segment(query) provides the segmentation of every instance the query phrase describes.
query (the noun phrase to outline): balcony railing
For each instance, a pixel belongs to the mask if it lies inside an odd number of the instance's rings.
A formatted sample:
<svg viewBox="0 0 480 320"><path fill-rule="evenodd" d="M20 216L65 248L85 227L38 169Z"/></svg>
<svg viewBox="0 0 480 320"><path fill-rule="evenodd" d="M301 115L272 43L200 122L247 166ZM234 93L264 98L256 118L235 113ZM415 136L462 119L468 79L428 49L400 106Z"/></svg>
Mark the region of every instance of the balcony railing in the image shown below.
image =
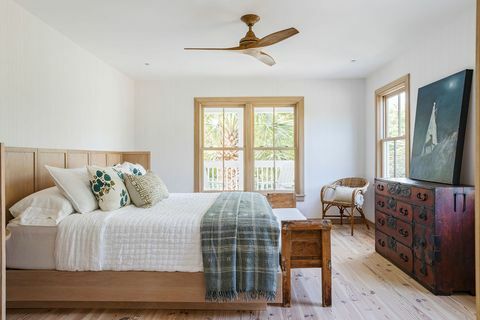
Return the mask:
<svg viewBox="0 0 480 320"><path fill-rule="evenodd" d="M254 184L255 190L294 190L294 161L283 160L275 161L275 168L272 161L255 161L254 176ZM204 190L208 191L215 190L243 190L243 165L237 161L225 161L225 176L223 178L223 165L222 161L204 161ZM224 179L225 178L225 188L223 187Z"/></svg>

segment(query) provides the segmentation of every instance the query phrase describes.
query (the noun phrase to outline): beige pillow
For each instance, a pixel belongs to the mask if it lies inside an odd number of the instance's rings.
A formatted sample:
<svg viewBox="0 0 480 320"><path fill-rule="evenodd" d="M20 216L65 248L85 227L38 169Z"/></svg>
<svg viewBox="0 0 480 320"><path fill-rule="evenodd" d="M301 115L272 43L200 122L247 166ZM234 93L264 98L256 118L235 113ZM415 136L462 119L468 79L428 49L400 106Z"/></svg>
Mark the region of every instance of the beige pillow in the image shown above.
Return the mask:
<svg viewBox="0 0 480 320"><path fill-rule="evenodd" d="M104 211L110 211L115 210L130 204L130 198L124 183L117 173L111 168L106 168L94 166L87 167L90 174L90 179L91 189L96 198L97 198L100 209Z"/></svg>
<svg viewBox="0 0 480 320"><path fill-rule="evenodd" d="M125 183L133 203L138 207L151 207L160 201L164 199L168 198L169 194L166 186L160 178L152 172L148 172L147 174L139 176L125 174Z"/></svg>
<svg viewBox="0 0 480 320"><path fill-rule="evenodd" d="M346 202L350 202L352 201L352 197L353 189L348 187L338 186L335 189L334 197L334 201Z"/></svg>

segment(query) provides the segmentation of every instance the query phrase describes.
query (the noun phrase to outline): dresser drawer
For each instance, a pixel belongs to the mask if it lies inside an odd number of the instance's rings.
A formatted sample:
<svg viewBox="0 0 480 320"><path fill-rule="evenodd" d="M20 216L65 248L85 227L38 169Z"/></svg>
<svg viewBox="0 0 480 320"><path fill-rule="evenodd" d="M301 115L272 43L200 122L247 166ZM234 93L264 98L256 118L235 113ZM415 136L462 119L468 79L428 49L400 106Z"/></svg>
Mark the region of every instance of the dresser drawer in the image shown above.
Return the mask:
<svg viewBox="0 0 480 320"><path fill-rule="evenodd" d="M430 288L433 288L435 284L435 276L433 271L433 267L425 263L424 263L419 259L415 259L414 264L414 272L415 276L420 283Z"/></svg>
<svg viewBox="0 0 480 320"><path fill-rule="evenodd" d="M390 247L390 257L395 264L402 270L407 273L412 273L413 269L413 256L411 248L408 247L400 243L391 237L389 240L391 243L386 245Z"/></svg>
<svg viewBox="0 0 480 320"><path fill-rule="evenodd" d="M413 219L413 206L410 204L403 201L399 201L394 197L388 197L384 196L376 195L376 199L375 204L377 210L387 213L410 224Z"/></svg>
<svg viewBox="0 0 480 320"><path fill-rule="evenodd" d="M393 215L399 219L411 223L413 219L413 212L414 214L413 206L410 204L406 203L402 201L395 201L397 202L395 208L392 212Z"/></svg>
<svg viewBox="0 0 480 320"><path fill-rule="evenodd" d="M420 188L416 187L412 187L411 190L411 196L410 198L413 203L418 205L420 206L424 206L433 207L434 203L434 194L433 190Z"/></svg>
<svg viewBox="0 0 480 320"><path fill-rule="evenodd" d="M376 195L375 202L376 209L383 212L391 214L395 214L395 213L397 209L397 205L398 201L393 197L382 196L380 195Z"/></svg>
<svg viewBox="0 0 480 320"><path fill-rule="evenodd" d="M412 273L413 269L413 257L412 250L408 247L399 242L394 238L389 236L378 230L376 232L376 251L386 258L390 260L398 267L407 273Z"/></svg>
<svg viewBox="0 0 480 320"><path fill-rule="evenodd" d="M376 244L375 242L376 251L386 258L390 259L389 250L387 246L387 242L389 237L385 234L381 232L378 230L376 230L375 234Z"/></svg>
<svg viewBox="0 0 480 320"><path fill-rule="evenodd" d="M378 181L376 181L375 184L375 190L377 194L386 195L388 195L388 191L387 184L386 182Z"/></svg>
<svg viewBox="0 0 480 320"><path fill-rule="evenodd" d="M413 206L413 217L416 225L417 224L421 224L429 226L434 225L435 221L434 211L430 208L423 206Z"/></svg>
<svg viewBox="0 0 480 320"><path fill-rule="evenodd" d="M408 223L402 221L392 216L384 215L381 218L381 222L385 221L385 225L381 229L383 232L399 241L403 244L409 247L412 247L413 233L412 225Z"/></svg>
<svg viewBox="0 0 480 320"><path fill-rule="evenodd" d="M389 233L388 226L387 228L387 223L389 216L386 214L377 210L375 213L375 224L377 229L385 233Z"/></svg>

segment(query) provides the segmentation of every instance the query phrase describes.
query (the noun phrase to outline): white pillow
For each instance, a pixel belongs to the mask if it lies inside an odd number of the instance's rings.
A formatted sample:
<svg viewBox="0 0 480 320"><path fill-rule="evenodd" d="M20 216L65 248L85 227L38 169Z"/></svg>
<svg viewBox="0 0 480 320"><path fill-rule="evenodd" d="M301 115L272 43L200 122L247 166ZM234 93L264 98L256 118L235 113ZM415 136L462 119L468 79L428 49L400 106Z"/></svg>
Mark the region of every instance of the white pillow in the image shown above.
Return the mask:
<svg viewBox="0 0 480 320"><path fill-rule="evenodd" d="M102 211L110 211L115 210L130 204L130 197L126 187L122 180L114 169L112 167L107 168L94 166L90 166L86 169L89 169L91 189L97 200Z"/></svg>
<svg viewBox="0 0 480 320"><path fill-rule="evenodd" d="M138 176L145 175L147 172L145 168L141 165L137 163L138 164L134 164L129 162L123 162L125 163L115 165L113 168L124 181L124 176L122 175L126 174Z"/></svg>
<svg viewBox="0 0 480 320"><path fill-rule="evenodd" d="M346 202L351 203L352 199L353 188L341 186L337 186L335 187L334 196L334 201ZM355 204L359 206L363 206L364 199L362 194L358 193L355 198Z"/></svg>
<svg viewBox="0 0 480 320"><path fill-rule="evenodd" d="M80 213L86 213L94 211L98 208L98 202L91 190L90 186L89 175L86 167L74 169L67 169L45 166L49 172L58 188L72 204L76 211Z"/></svg>
<svg viewBox="0 0 480 320"><path fill-rule="evenodd" d="M338 186L336 186L334 196L334 201L346 202L350 202L352 201L352 197L353 189L348 187Z"/></svg>
<svg viewBox="0 0 480 320"><path fill-rule="evenodd" d="M50 188L39 191L24 198L18 202L9 209L11 213L21 225L54 226L58 224L63 219L74 212L74 208L68 199L65 198L57 187L52 187Z"/></svg>

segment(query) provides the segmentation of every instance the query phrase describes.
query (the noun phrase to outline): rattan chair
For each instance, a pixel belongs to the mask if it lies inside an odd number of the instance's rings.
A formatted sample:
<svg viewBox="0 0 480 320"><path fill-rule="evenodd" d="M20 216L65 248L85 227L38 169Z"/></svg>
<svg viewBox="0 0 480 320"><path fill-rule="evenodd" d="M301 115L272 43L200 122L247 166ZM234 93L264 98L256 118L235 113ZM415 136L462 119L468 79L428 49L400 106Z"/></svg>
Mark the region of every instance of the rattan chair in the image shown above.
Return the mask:
<svg viewBox="0 0 480 320"><path fill-rule="evenodd" d="M370 183L364 178L351 177L349 178L345 178L338 180L331 184L322 187L320 197L321 195L322 209L322 218L336 218L340 217L340 224L343 224L343 215L347 216L350 220L351 228L351 234L353 237L355 214L355 210L359 213L361 218L369 230L369 226L363 211L363 204L364 196ZM337 207L341 215L327 215L327 211L333 207Z"/></svg>

